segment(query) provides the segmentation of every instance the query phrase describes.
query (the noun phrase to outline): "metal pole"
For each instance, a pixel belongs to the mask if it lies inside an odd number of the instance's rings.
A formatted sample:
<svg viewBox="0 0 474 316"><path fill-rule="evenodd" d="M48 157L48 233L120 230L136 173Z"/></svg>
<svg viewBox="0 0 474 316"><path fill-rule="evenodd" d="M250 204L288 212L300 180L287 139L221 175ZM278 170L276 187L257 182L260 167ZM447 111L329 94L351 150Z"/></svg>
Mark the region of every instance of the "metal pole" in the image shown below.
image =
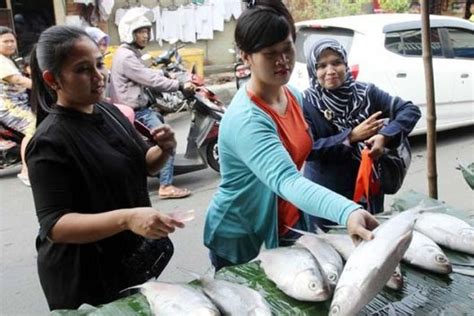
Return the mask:
<svg viewBox="0 0 474 316"><path fill-rule="evenodd" d="M430 198L438 199L437 175L436 152L436 113L435 102L434 85L432 59L430 23L429 16L429 0L422 0L421 5L422 33L422 47L426 88L426 101L427 139L427 171L429 194Z"/></svg>

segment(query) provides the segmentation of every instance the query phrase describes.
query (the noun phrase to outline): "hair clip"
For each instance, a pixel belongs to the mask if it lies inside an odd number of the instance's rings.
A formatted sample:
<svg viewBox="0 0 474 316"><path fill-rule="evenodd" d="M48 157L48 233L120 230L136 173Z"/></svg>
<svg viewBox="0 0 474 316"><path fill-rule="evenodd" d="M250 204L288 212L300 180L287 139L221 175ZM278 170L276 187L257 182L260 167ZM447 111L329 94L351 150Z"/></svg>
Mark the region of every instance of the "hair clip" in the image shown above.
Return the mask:
<svg viewBox="0 0 474 316"><path fill-rule="evenodd" d="M256 0L246 0L247 4L247 8L251 8L255 6L256 4Z"/></svg>

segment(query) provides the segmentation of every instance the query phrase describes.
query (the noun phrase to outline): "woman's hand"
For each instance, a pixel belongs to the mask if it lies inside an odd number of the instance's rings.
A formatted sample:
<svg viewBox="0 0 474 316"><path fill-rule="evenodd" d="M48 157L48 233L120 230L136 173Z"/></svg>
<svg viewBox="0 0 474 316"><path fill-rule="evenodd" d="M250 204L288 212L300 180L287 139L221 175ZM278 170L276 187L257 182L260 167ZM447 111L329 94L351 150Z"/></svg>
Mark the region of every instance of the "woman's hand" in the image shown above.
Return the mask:
<svg viewBox="0 0 474 316"><path fill-rule="evenodd" d="M352 130L349 136L349 142L354 143L365 140L373 136L378 133L378 132L383 126L384 119L378 119L382 113L380 110L369 117L357 126Z"/></svg>
<svg viewBox="0 0 474 316"><path fill-rule="evenodd" d="M383 154L386 142L386 138L385 136L380 134L377 134L365 141L366 146L370 149L369 154L370 157L374 160L375 160L379 159L382 154Z"/></svg>
<svg viewBox="0 0 474 316"><path fill-rule="evenodd" d="M161 126L152 130L151 134L155 142L161 149L165 153L169 155L173 154L176 148L177 144L174 132L172 128L169 125L165 124Z"/></svg>
<svg viewBox="0 0 474 316"><path fill-rule="evenodd" d="M369 240L373 239L373 235L371 231L376 228L379 224L375 217L365 210L359 209L350 214L347 223L347 229L350 236L356 246L362 240Z"/></svg>
<svg viewBox="0 0 474 316"><path fill-rule="evenodd" d="M151 207L144 207L140 208L135 208L130 210L126 223L128 229L136 234L152 239L157 239L162 238L175 231L175 227L183 228L184 224L183 223L173 219L167 215L163 214Z"/></svg>

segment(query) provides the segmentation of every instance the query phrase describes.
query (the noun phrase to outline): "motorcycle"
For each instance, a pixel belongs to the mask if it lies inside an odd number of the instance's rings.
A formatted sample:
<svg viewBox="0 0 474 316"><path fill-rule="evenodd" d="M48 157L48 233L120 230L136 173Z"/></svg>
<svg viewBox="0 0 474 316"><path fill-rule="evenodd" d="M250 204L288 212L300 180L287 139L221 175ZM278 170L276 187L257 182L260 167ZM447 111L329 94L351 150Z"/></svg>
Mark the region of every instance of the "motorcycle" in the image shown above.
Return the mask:
<svg viewBox="0 0 474 316"><path fill-rule="evenodd" d="M236 82L236 86L237 90L244 84L250 80L251 72L250 68L246 65L245 64L241 58L241 57L237 50L233 49L229 49L229 53L230 52L236 55L235 56L236 61L234 64L234 75Z"/></svg>
<svg viewBox="0 0 474 316"><path fill-rule="evenodd" d="M13 130L4 125L0 123L0 170L11 168L21 164L20 148L22 139L23 139L23 134Z"/></svg>
<svg viewBox="0 0 474 316"><path fill-rule="evenodd" d="M178 51L179 47L176 46L162 54L153 61L153 66L161 66L164 71L179 80L190 81L196 86L194 95L184 95L181 91L173 92L154 92L150 89L146 89L148 94L149 99L155 100L150 107L156 111L164 115L186 109L191 113L191 121L187 139L187 145L185 153L176 155L174 165L174 175L182 174L207 168L209 166L214 170L219 172L220 168L217 142L219 125L226 109L224 105L215 94L204 86L204 80L195 73L194 68L190 73L183 67ZM135 120L135 126L138 131L147 138L152 139L149 131L144 125ZM171 60L175 57L175 63Z"/></svg>

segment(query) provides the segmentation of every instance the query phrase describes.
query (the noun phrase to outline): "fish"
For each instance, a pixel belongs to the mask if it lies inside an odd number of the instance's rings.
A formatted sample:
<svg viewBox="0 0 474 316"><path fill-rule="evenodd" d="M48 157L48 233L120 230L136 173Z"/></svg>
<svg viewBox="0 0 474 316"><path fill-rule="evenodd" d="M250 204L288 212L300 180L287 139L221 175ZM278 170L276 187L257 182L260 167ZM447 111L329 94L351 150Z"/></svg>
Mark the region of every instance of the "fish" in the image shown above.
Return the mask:
<svg viewBox="0 0 474 316"><path fill-rule="evenodd" d="M161 282L155 281L149 281L142 284L128 288L128 289L139 288L144 296L145 296L155 316L178 316L182 315L205 316L216 316L221 314L218 309L204 293L198 289L186 284Z"/></svg>
<svg viewBox="0 0 474 316"><path fill-rule="evenodd" d="M424 212L420 216L415 225L415 229L433 240L437 244L450 249L474 255L474 228L466 222L460 219L450 215L442 213Z"/></svg>
<svg viewBox="0 0 474 316"><path fill-rule="evenodd" d="M373 231L374 239L362 241L351 254L346 263L335 290L333 299L330 306L329 315L355 315L368 303L377 295L390 278L405 252L408 248L411 241L415 222L421 210L419 207L405 211L384 222Z"/></svg>
<svg viewBox="0 0 474 316"><path fill-rule="evenodd" d="M441 248L431 239L418 231L414 231L411 243L404 255L402 260L407 263L426 270L440 274L448 274L452 272L453 268L448 258Z"/></svg>
<svg viewBox="0 0 474 316"><path fill-rule="evenodd" d="M274 282L279 289L289 296L298 300L316 302L328 300L332 292L328 280L318 262L309 251L303 248L295 247L281 247L262 251L255 260L259 260L261 268L263 269L268 279Z"/></svg>
<svg viewBox="0 0 474 316"><path fill-rule="evenodd" d="M354 243L348 234L329 234L325 232L318 228L317 229L318 234L313 233L291 228L290 229L303 235L308 235L316 237L324 240L330 244L340 255L346 262L356 247ZM386 285L389 288L393 290L401 290L403 287L403 277L401 271L401 267L398 265L391 276Z"/></svg>
<svg viewBox="0 0 474 316"><path fill-rule="evenodd" d="M203 291L218 308L222 315L241 315L264 316L271 316L272 312L270 307L264 298L259 292L244 285L214 278L208 275L198 277Z"/></svg>
<svg viewBox="0 0 474 316"><path fill-rule="evenodd" d="M330 285L335 288L340 275L343 269L343 262L341 257L337 251L325 240L313 235L305 234L296 240L295 245L301 246L307 249L316 259L319 262L327 277Z"/></svg>

